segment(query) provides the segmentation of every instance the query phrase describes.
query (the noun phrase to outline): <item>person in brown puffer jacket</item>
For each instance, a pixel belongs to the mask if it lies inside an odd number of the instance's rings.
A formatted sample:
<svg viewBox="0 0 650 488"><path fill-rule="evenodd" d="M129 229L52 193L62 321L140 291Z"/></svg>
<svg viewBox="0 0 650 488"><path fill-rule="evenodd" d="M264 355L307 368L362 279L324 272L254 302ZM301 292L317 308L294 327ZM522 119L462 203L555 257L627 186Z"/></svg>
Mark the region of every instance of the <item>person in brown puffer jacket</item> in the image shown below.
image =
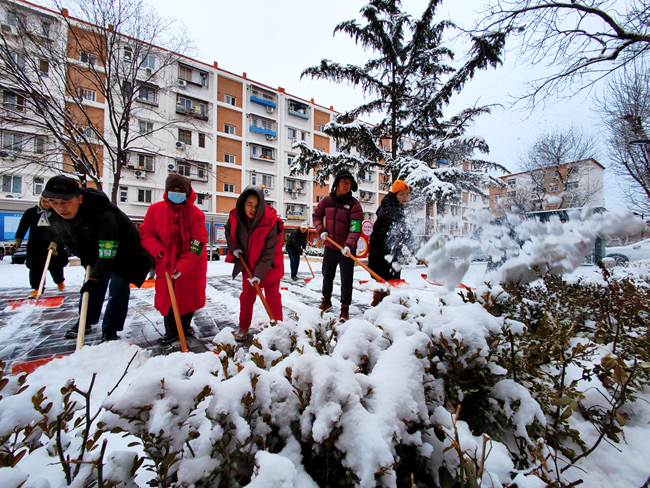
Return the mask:
<svg viewBox="0 0 650 488"><path fill-rule="evenodd" d="M354 270L354 262L347 254L355 255L358 240L361 233L361 225L363 218L363 210L358 200L352 196L352 192L357 191L358 186L351 173L347 170L341 170L336 175L330 194L321 200L316 207L312 216L314 226L324 241L328 237L344 248L342 251L326 240L322 265L323 281L321 310L326 311L332 307L331 297L336 269L340 265L341 287L341 305L340 320L349 320L349 306L351 302Z"/></svg>

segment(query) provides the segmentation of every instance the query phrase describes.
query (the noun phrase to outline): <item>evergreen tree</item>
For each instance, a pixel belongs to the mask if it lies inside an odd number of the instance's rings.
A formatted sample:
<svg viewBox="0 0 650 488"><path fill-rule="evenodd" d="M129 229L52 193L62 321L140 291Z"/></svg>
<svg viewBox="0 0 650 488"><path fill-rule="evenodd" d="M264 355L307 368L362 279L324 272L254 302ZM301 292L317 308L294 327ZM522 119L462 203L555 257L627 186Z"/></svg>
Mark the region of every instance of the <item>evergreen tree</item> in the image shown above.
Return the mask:
<svg viewBox="0 0 650 488"><path fill-rule="evenodd" d="M334 33L343 32L364 48L378 54L362 66L344 65L325 59L317 66L307 68L301 75L359 86L369 101L354 109L340 115L326 126L325 133L337 140L337 153L333 155L309 147L304 143L295 143L302 153L293 161L292 174L304 173L315 170L315 179L321 183L344 166L359 173L383 167L394 179L401 178L422 191L429 201L435 200L440 206L451 200L459 200L461 190L481 191L488 184L499 184L496 179L469 169L505 169L499 165L472 157L475 151L487 153L489 148L482 138L465 135L467 128L479 115L491 112L489 107L471 107L445 121L443 113L453 94L459 92L478 70L500 65L506 34L500 33L471 37L471 51L465 64L457 70L450 64L455 54L443 45L445 32L456 27L451 21L434 22L435 11L443 0L431 0L419 20L401 11L400 0L371 0L360 12L366 24L362 25L355 20L345 21L336 26ZM385 116L375 127L359 121L360 117L377 112ZM382 149L384 140L390 140L390 151Z"/></svg>

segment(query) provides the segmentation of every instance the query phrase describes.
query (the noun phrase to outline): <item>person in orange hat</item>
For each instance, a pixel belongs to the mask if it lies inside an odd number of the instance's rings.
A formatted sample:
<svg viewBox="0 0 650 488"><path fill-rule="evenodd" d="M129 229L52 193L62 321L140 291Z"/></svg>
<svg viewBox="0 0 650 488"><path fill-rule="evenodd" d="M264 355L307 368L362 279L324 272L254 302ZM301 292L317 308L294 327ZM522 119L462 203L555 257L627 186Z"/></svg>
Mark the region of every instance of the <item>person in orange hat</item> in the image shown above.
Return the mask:
<svg viewBox="0 0 650 488"><path fill-rule="evenodd" d="M393 184L391 190L382 200L377 212L377 219L375 223L369 240L368 265L372 270L385 280L399 279L401 274L401 268L398 262L402 255L402 245L412 246L412 234L407 225L404 207L410 196L410 189L404 180L396 180ZM371 305L376 306L388 294L384 291L374 291Z"/></svg>

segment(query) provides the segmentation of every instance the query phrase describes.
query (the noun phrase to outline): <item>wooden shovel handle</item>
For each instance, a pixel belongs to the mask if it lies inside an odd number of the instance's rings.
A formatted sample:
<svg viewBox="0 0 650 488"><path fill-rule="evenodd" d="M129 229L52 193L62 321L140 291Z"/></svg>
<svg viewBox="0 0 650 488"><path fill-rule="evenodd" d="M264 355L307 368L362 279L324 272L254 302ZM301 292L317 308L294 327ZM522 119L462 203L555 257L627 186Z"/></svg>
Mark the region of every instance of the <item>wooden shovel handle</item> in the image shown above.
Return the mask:
<svg viewBox="0 0 650 488"><path fill-rule="evenodd" d="M368 271L371 276L381 283L386 283L386 281L364 264L355 256L350 253L347 253L347 256L353 260L367 271ZM326 239L342 251L344 248L334 241L327 235Z"/></svg>
<svg viewBox="0 0 650 488"><path fill-rule="evenodd" d="M260 287L256 281L253 285L257 293L260 298L267 313L272 324L273 325L277 324L277 320L274 317L271 311L267 301L264 296ZM244 258L243 253L242 252L239 257L250 279L252 279L253 275L251 271Z"/></svg>
<svg viewBox="0 0 650 488"><path fill-rule="evenodd" d="M82 348L84 343L86 322L87 320L87 313L89 301L90 293L86 291L83 293L82 298L78 330L76 346L76 351ZM91 267L89 264L86 268L85 280L84 283L88 281L90 277Z"/></svg>
<svg viewBox="0 0 650 488"><path fill-rule="evenodd" d="M315 275L310 264L309 259L308 261L307 256L306 254L303 256L309 267L311 273L313 277L314 279L315 277Z"/></svg>
<svg viewBox="0 0 650 488"><path fill-rule="evenodd" d="M48 270L52 255L54 250L50 248L48 252L43 272L37 292L36 299L36 303L39 300L42 294L46 277L46 274Z"/></svg>
<svg viewBox="0 0 650 488"><path fill-rule="evenodd" d="M180 315L176 299L172 279L169 273L165 270L165 275L169 293L173 312L177 328L180 343L182 352L188 352L188 349Z"/></svg>

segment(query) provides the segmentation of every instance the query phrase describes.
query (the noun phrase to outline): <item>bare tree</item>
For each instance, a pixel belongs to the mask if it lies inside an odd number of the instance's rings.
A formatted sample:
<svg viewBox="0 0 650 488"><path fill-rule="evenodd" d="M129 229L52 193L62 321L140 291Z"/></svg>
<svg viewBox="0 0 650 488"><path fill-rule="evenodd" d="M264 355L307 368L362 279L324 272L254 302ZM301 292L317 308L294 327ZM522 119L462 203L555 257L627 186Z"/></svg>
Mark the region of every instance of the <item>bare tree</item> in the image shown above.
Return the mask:
<svg viewBox="0 0 650 488"><path fill-rule="evenodd" d="M613 2L609 0L570 0L566 1L544 0L492 0L484 18L477 27L481 32L502 31L519 37L522 57L532 65L544 64L549 67L548 75L531 83L528 92L522 97L531 108L549 95L568 97L585 88L591 87L596 81L629 64L648 55L650 51L650 17L647 0L628 0L624 2Z"/></svg>
<svg viewBox="0 0 650 488"><path fill-rule="evenodd" d="M648 141L648 129L650 125L650 76L647 63L638 62L621 71L607 85L603 95L597 102L597 106L609 135L609 155L613 172L622 178L621 189L633 209L646 214L650 212L650 144L633 145L631 141Z"/></svg>
<svg viewBox="0 0 650 488"><path fill-rule="evenodd" d="M34 15L34 9L27 10L15 3L13 9L17 22L15 32L0 31L0 76L5 86L5 92L21 101L4 121L14 127L28 128L37 137L47 137L47 151L35 162L56 168L61 159L85 184L91 180L99 189L107 168L112 174L112 201L116 202L123 167L129 163L130 154L147 146L146 141L159 132L169 131L185 118L178 115L164 116L157 108L159 94L179 77L165 76L165 71L178 63L179 56L190 52L194 48L184 29L177 27L176 21L163 19L148 5L138 0L76 0L66 2L76 17L72 17L58 0L54 0L54 6L62 12L61 16ZM196 120L207 120L207 112L197 113ZM150 125L139 125L142 119L156 121Z"/></svg>
<svg viewBox="0 0 650 488"><path fill-rule="evenodd" d="M541 135L527 152L520 160L520 166L524 174L517 183L515 188L510 187L505 205L510 206L517 205L527 211L544 209L549 203L558 208L571 208L586 206L598 192L602 192L602 181L590 177L590 166L596 154L597 140L593 137L585 134L578 128L572 127L563 132L550 133Z"/></svg>

